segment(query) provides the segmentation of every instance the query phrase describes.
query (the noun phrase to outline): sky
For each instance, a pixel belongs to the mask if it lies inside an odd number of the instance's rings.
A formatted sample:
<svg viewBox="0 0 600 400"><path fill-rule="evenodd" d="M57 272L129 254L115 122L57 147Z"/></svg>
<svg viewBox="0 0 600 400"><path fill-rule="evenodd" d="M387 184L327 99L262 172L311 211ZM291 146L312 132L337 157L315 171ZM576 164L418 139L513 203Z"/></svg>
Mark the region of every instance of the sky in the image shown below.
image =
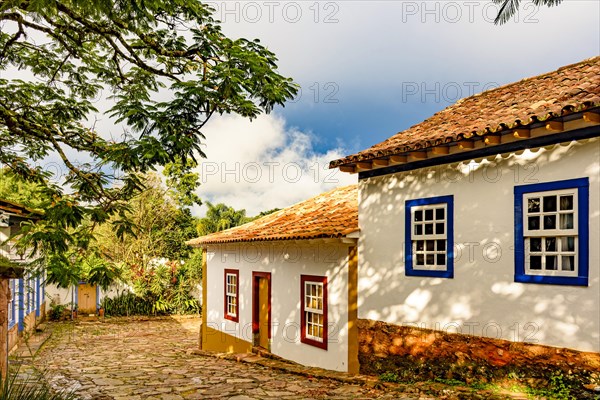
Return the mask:
<svg viewBox="0 0 600 400"><path fill-rule="evenodd" d="M197 193L206 202L223 203L254 215L266 210L285 207L339 186L357 183L357 176L328 169L329 162L367 148L423 120L460 99L502 85L550 71L600 54L600 0L566 0L557 7L537 7L529 0L522 0L520 12L505 25L493 25L498 8L492 1L396 0L281 1L277 0L253 1L222 0L208 2L215 10L214 17L222 22L223 32L231 38L257 39L278 56L279 73L294 79L301 87L299 95L285 105L252 121L233 115L213 116L203 131L206 137L204 151L207 156L198 167L201 183ZM90 125L99 129L102 135L120 135L123 128L105 115L90 116ZM50 157L43 163L59 177L64 176L65 168L56 157ZM193 207L193 215L204 216L207 206ZM10 76L16 72L21 79L30 78L25 71L3 71ZM73 150L69 155L81 162L90 161ZM109 108L100 95L96 105L101 109Z"/></svg>
<svg viewBox="0 0 600 400"><path fill-rule="evenodd" d="M301 94L295 100L252 122L233 116L216 117L205 128L207 159L199 166L202 184L197 193L204 199L246 209L249 216L276 207L285 207L334 187L357 182L357 176L326 169L329 161L365 149L419 122L460 99L479 92L556 69L600 54L600 2L593 0L568 0L556 8L537 7L530 1L523 1L518 15L505 25L497 26L492 23L498 7L490 1L219 1L210 3L215 9L215 17L222 21L224 32L231 37L257 38L279 57L279 71L301 85ZM195 214L202 215L206 207L194 209Z"/></svg>

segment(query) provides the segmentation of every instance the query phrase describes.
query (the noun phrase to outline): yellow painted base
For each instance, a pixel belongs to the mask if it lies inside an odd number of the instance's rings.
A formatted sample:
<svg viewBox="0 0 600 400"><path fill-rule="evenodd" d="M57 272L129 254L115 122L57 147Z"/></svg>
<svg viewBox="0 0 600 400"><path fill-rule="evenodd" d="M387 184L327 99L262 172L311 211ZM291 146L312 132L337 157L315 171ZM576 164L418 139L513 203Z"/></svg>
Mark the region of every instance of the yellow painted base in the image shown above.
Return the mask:
<svg viewBox="0 0 600 400"><path fill-rule="evenodd" d="M250 353L253 347L251 343L205 325L202 328L202 344L201 348L204 350L210 351L234 353Z"/></svg>

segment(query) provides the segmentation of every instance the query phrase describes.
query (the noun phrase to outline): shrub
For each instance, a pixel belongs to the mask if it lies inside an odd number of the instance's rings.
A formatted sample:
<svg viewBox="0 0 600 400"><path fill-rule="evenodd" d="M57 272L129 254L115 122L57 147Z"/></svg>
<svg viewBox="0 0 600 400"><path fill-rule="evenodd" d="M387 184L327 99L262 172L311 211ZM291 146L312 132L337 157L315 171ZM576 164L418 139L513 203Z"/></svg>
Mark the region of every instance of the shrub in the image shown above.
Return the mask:
<svg viewBox="0 0 600 400"><path fill-rule="evenodd" d="M50 309L48 315L49 319L52 321L57 321L61 320L63 316L66 309L66 305L58 304L53 300L50 304Z"/></svg>

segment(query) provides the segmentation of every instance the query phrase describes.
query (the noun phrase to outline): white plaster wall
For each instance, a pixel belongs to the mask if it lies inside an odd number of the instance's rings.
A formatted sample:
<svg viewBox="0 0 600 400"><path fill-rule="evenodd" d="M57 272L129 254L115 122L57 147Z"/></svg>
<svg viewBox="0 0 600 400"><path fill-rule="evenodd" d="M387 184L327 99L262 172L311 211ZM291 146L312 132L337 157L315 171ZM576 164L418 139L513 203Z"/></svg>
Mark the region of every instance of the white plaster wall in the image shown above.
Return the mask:
<svg viewBox="0 0 600 400"><path fill-rule="evenodd" d="M10 234L10 227L0 227L0 243L1 243L8 239Z"/></svg>
<svg viewBox="0 0 600 400"><path fill-rule="evenodd" d="M347 277L348 271L348 245L316 243L310 245L279 242L265 245L246 244L222 246L209 246L207 254L207 321L209 326L252 343L252 272L270 272L272 288L271 308L272 326L271 352L279 356L309 366L317 366L332 370L347 371L348 349L348 295ZM300 275L311 275L328 276L328 320L329 330L328 349L324 350L301 342L300 337ZM224 269L239 269L240 289L240 298L239 323L224 319Z"/></svg>
<svg viewBox="0 0 600 400"><path fill-rule="evenodd" d="M47 285L45 290L46 294L46 299L48 306L53 299L55 303L65 305L69 304L72 300L71 293L71 289L58 288L56 285ZM74 296L75 303L77 300Z"/></svg>
<svg viewBox="0 0 600 400"><path fill-rule="evenodd" d="M359 250L359 317L421 327L571 348L587 351L600 351L600 233L600 140L596 138L585 142L558 145L495 157L475 162L433 167L427 170L409 171L360 181L359 224L361 231ZM555 181L589 176L590 188L589 287L515 283L514 278L514 185ZM454 240L457 250L453 279L410 277L404 275L405 200L429 197L454 194Z"/></svg>
<svg viewBox="0 0 600 400"><path fill-rule="evenodd" d="M55 285L46 285L46 294L48 303L53 299L59 304L65 305L71 302L71 288L67 289L59 288ZM100 290L99 297L98 301L101 302L104 298L108 297L112 298L116 297L121 294L128 292L133 292L132 288L126 284L118 283L110 286L107 291ZM73 300L77 302L76 292L74 292Z"/></svg>

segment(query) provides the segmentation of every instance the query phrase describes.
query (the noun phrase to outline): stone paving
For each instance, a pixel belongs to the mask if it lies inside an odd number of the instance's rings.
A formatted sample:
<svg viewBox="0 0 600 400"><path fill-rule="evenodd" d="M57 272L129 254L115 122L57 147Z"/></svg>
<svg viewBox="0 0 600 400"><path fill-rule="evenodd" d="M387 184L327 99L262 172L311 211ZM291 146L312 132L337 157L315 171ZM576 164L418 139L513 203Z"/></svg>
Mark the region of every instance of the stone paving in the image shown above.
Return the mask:
<svg viewBox="0 0 600 400"><path fill-rule="evenodd" d="M49 326L53 333L33 359L33 364L38 371L43 371L46 380L53 387L74 391L80 399L159 399L163 400L180 399L223 399L240 400L263 399L319 399L326 398L347 399L392 398L409 399L460 398L456 396L425 396L418 391L390 387L343 382L333 379L316 378L306 375L292 374L256 363L242 362L198 353L197 345L200 320L196 318L163 318L159 319L107 319L103 321L79 321L75 323L54 323Z"/></svg>

